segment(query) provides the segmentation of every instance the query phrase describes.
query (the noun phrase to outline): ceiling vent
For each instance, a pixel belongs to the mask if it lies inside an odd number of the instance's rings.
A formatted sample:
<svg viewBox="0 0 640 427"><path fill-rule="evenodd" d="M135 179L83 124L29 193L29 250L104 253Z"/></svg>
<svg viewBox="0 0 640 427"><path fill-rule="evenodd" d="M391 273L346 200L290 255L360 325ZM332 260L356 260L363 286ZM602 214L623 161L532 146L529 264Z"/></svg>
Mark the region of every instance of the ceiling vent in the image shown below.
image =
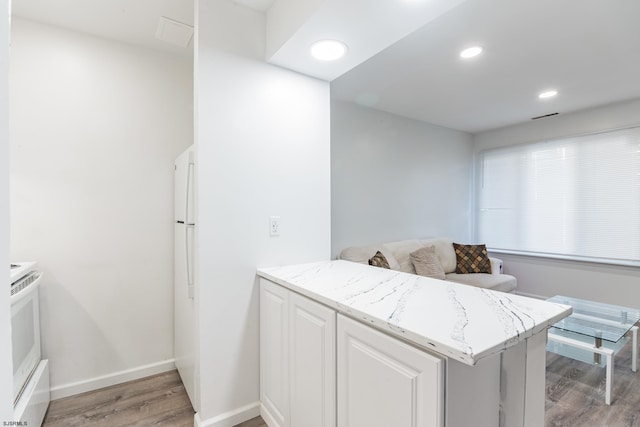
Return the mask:
<svg viewBox="0 0 640 427"><path fill-rule="evenodd" d="M158 39L176 46L187 48L190 43L194 33L194 28L191 26L169 18L162 16L159 20L155 36Z"/></svg>
<svg viewBox="0 0 640 427"><path fill-rule="evenodd" d="M549 117L554 116L560 114L557 112L549 114L535 117L532 117L531 120L535 120Z"/></svg>

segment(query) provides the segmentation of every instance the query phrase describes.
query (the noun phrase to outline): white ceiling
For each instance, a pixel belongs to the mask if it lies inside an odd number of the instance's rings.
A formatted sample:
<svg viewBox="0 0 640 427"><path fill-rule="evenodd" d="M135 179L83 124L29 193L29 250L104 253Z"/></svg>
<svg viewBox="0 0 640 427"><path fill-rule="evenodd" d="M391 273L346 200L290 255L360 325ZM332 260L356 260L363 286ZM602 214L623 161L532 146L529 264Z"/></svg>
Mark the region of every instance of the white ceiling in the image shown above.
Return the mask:
<svg viewBox="0 0 640 427"><path fill-rule="evenodd" d="M561 114L640 96L640 1L632 0L469 0L332 82L332 97L361 104L392 113L472 133L528 121L533 117L557 112ZM476 44L482 45L485 52L480 56L464 62L457 56L461 49ZM556 88L560 94L553 99L539 100L536 94L548 88Z"/></svg>
<svg viewBox="0 0 640 427"><path fill-rule="evenodd" d="M385 0L381 1L363 0L308 0L311 16L303 16L301 25L293 27L295 31L286 34L282 43L277 44L275 52L269 52L269 42L267 50L268 62L325 80L331 81L353 68L467 0ZM310 55L310 46L321 39L334 39L339 40L348 46L348 54L336 61L319 61ZM282 37L281 29L283 21L274 15L279 12L286 16L292 10L299 6L299 0L279 0L273 10L269 11L267 25L267 41L273 42L274 35Z"/></svg>
<svg viewBox="0 0 640 427"><path fill-rule="evenodd" d="M640 98L640 0L468 0L331 82L332 98L359 103L373 108L455 129L476 132L528 121L533 117L557 112L561 114L627 99ZM13 0L13 15L118 40L182 54L191 54L191 49L180 48L157 40L154 36L161 15L189 25L194 23L193 0ZM481 56L465 62L458 57L459 50L473 44L481 44L485 50ZM230 0L264 13L276 0ZM548 88L556 88L560 93L556 98L543 101L538 100L537 93ZM313 22L323 38L337 17L325 16L326 26ZM300 50L289 55L308 55ZM423 0L401 0L406 4Z"/></svg>
<svg viewBox="0 0 640 427"><path fill-rule="evenodd" d="M19 17L116 40L179 54L192 55L193 40L187 49L170 44L156 39L155 35L159 20L163 16L188 25L194 26L194 11L193 0L37 0L12 0L12 15Z"/></svg>
<svg viewBox="0 0 640 427"><path fill-rule="evenodd" d="M29 0L12 0L12 15L18 17L124 42L184 55L193 55L193 38L186 49L158 40L155 36L159 20L163 16L190 26L194 27L194 0ZM234 3L245 6L264 13L276 0L230 0Z"/></svg>

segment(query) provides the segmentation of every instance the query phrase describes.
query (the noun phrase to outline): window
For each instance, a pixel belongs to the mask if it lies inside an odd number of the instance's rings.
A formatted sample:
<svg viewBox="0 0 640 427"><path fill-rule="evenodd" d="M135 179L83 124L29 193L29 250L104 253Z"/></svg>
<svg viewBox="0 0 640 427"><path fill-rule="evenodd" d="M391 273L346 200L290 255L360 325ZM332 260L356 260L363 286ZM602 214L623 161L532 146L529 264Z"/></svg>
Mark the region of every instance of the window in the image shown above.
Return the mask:
<svg viewBox="0 0 640 427"><path fill-rule="evenodd" d="M479 209L477 215L479 238L494 250L525 252L583 258L626 264L640 264L640 127L551 141L483 151L479 157L478 204Z"/></svg>

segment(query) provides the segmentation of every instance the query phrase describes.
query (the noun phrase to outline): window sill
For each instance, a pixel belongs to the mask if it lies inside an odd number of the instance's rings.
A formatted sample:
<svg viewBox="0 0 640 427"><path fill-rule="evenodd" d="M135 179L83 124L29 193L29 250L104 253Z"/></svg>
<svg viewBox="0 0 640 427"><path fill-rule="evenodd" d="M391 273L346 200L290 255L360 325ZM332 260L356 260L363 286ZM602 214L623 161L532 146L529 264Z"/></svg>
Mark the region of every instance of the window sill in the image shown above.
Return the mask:
<svg viewBox="0 0 640 427"><path fill-rule="evenodd" d="M489 253L523 256L548 259L580 262L597 264L632 267L640 267L640 260L629 260L613 259L589 257L567 255L548 253L533 252L501 249L486 247Z"/></svg>

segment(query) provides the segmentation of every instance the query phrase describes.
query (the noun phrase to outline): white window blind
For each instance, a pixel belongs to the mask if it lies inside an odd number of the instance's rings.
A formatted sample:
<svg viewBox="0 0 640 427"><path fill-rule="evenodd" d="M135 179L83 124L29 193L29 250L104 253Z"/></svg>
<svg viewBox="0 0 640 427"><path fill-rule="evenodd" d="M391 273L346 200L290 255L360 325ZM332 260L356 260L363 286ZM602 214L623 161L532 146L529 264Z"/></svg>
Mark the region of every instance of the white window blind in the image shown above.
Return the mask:
<svg viewBox="0 0 640 427"><path fill-rule="evenodd" d="M479 238L492 249L601 259L610 262L640 262L640 127L626 129L552 141L521 145L484 151L479 157L478 226Z"/></svg>

